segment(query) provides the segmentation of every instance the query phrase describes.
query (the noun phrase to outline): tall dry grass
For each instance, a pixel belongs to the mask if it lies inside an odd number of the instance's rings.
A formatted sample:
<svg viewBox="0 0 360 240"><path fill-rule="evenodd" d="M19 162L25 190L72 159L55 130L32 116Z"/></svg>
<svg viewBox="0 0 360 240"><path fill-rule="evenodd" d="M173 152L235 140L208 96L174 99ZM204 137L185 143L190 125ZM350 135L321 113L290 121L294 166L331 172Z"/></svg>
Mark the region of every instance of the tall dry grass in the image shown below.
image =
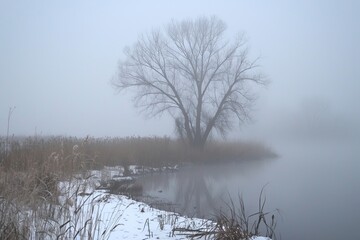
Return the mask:
<svg viewBox="0 0 360 240"><path fill-rule="evenodd" d="M19 171L26 171L33 168L38 169L45 166L51 168L64 174L68 173L71 174L84 168L101 168L104 166L127 165L133 164L154 167L158 167L183 163L186 162L204 162L234 160L251 160L277 156L270 149L262 144L255 142L230 142L210 141L202 151L183 145L182 141L165 137L138 137L116 138L94 138L54 137L42 138L30 137L11 141L10 146L10 150L7 152L0 150L0 166L5 170L13 169Z"/></svg>
<svg viewBox="0 0 360 240"><path fill-rule="evenodd" d="M214 161L256 159L274 156L273 152L259 143L239 142L226 143L213 141L208 143L203 152L183 145L181 141L168 138L151 137L147 138L134 137L124 138L99 138L49 137L43 138L30 137L13 139L9 142L0 137L0 239L11 239L52 238L67 239L79 235L86 239L90 237L93 238L98 226L96 216L94 219L96 197L84 199L88 204L79 203L78 214L69 214L73 210L72 199L79 199L80 187L75 191L65 188L65 194L72 197L62 202L58 202L64 194L64 189L59 189L59 183L66 181L70 182L75 174L92 169L99 169L105 166L114 166L119 165L126 166L135 164L152 167L159 167L190 162L209 162ZM92 212L84 215L82 211L89 212L90 208ZM31 234L36 230L36 236ZM83 215L87 218L80 219ZM85 206L91 206L88 210ZM100 237L108 236L108 233Z"/></svg>
<svg viewBox="0 0 360 240"><path fill-rule="evenodd" d="M29 138L11 142L10 148L5 151L1 149L0 176L0 239L86 239L107 239L114 228L113 223L119 220L117 215L109 221L110 226L102 226L100 231L101 218L100 218L102 198L94 195L94 189L86 193L86 189L93 189L86 180L75 178L75 173L81 172L86 173L88 169L94 168L94 159L87 154L85 141L72 138L65 139L61 138L39 139Z"/></svg>
<svg viewBox="0 0 360 240"><path fill-rule="evenodd" d="M271 211L266 211L265 207L266 203L266 198L263 194L264 188L260 192L258 203L258 210L250 214L247 213L243 198L239 194L237 203L235 203L233 199L229 198L229 203L227 204L227 208L225 212L219 212L216 216L216 221L212 226L204 228L194 229L189 229L188 227L182 228L174 228L173 231L183 233L191 239L206 239L229 240L250 240L257 236L264 236L274 240L278 239L277 235L275 232L277 224L276 216L277 217L281 216L279 210Z"/></svg>

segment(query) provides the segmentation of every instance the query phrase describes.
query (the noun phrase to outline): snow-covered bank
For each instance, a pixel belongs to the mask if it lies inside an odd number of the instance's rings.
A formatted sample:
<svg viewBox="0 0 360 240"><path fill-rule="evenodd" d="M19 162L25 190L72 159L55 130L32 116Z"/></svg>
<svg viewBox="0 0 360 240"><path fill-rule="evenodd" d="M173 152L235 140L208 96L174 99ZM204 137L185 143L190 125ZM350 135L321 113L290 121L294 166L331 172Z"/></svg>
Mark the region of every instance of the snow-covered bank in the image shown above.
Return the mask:
<svg viewBox="0 0 360 240"><path fill-rule="evenodd" d="M108 195L107 201L103 203L104 205L101 219L110 219L115 210L118 216L119 223L111 223L118 226L112 231L109 239L168 239L187 239L184 235L178 234L172 230L176 227L180 228L199 229L205 229L211 226L213 223L203 219L185 218L175 213L162 211L157 209L152 208L148 205L144 203L135 201L125 196L119 195Z"/></svg>
<svg viewBox="0 0 360 240"><path fill-rule="evenodd" d="M79 195L76 199L74 206L82 206L84 213L89 212L85 209L91 209L93 219L95 219L96 230L103 239L189 239L191 235L200 231L204 232L213 230L216 224L215 222L205 219L193 218L182 216L177 213L161 210L152 207L145 203L134 200L124 195L111 194L106 190L98 190L100 182L111 180L122 181L132 177L123 177L124 168L120 167L113 167L111 168L106 168L101 171L91 171L85 176L80 177L67 183L63 182L65 188L68 188L68 193L77 191L77 193L71 195ZM130 166L129 168L132 175L142 174L138 172L143 169L135 166ZM252 240L269 240L269 238L263 237L253 237ZM80 190L75 186L84 186ZM195 239L204 239L204 237ZM71 186L72 190L67 187ZM90 194L82 194L86 192ZM150 169L151 172L155 170Z"/></svg>
<svg viewBox="0 0 360 240"><path fill-rule="evenodd" d="M123 194L113 194L101 183L107 183L106 179L113 181L127 181L134 178L125 177L118 169L114 173L112 169L108 172L96 171L88 171L56 181L53 189L47 187L51 179L43 178L41 185L20 198L13 201L0 196L0 228L0 239L74 239L80 240L88 239L187 239L195 234L201 235L205 233L213 236L223 230L218 224L210 220L186 217L177 213L164 211L156 209L145 203L131 199ZM259 240L268 238L251 238Z"/></svg>
<svg viewBox="0 0 360 240"><path fill-rule="evenodd" d="M100 194L107 201L102 201L100 208L102 210L100 219L102 220L104 226L111 224L114 228L109 235L109 239L188 239L189 232L174 231L174 229L205 230L209 229L215 224L209 220L194 218L183 217L176 213L155 209L144 203L136 201L122 195L110 195L100 191L95 193L96 197ZM268 240L268 238L262 237L254 237L253 240ZM110 223L109 221L113 220L115 215L118 222L114 222Z"/></svg>

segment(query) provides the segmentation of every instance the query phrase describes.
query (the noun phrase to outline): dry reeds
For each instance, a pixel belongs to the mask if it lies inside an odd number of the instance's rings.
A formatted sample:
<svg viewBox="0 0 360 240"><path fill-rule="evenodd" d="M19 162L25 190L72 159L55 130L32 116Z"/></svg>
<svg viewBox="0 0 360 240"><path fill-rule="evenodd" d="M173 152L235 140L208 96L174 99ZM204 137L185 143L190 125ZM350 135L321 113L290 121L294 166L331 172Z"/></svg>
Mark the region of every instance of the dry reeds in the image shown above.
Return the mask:
<svg viewBox="0 0 360 240"><path fill-rule="evenodd" d="M1 156L0 169L0 239L68 239L72 238L83 239L107 239L110 231L116 227L99 229L100 219L100 208L101 200L99 196L95 196L93 191L85 193L87 187L86 179L81 181L74 178L74 174L91 168L93 162L89 155L83 152L85 145L75 139L68 139L54 138L46 140L30 138L11 142L10 151L0 151Z"/></svg>
<svg viewBox="0 0 360 240"><path fill-rule="evenodd" d="M98 169L104 166L112 166L121 165L125 167L129 165L139 165L153 167L158 167L169 166L179 164L186 162L215 162L263 159L276 156L270 149L259 143L253 142L226 142L212 141L208 142L204 149L200 151L191 147L184 145L182 141L165 137L139 137L117 138L88 138L57 137L41 138L32 137L10 141L10 151L1 151L0 145L0 167L4 170L13 169L19 171L26 171L33 168L48 167L63 174L71 175L74 171L78 171L82 169Z"/></svg>
<svg viewBox="0 0 360 240"><path fill-rule="evenodd" d="M213 226L202 229L176 228L172 231L183 233L188 237L192 239L201 239L234 240L248 240L255 236L265 236L275 240L277 239L275 232L276 224L275 215L280 213L278 210L269 212L265 211L266 199L263 195L264 187L260 193L258 205L258 211L249 215L247 214L244 202L242 197L238 194L238 206L234 203L233 199L229 198L229 203L226 204L228 208L226 212L221 212L216 216L216 220Z"/></svg>
<svg viewBox="0 0 360 240"><path fill-rule="evenodd" d="M146 138L135 137L125 138L88 138L55 137L43 138L31 137L14 139L6 141L0 138L0 239L16 239L49 238L67 239L81 236L80 239L107 238L112 229L117 228L115 223L104 232L99 233L99 213L100 209L96 207L100 200L91 192L84 198L82 189L84 185L80 182L74 189L69 187L64 189L59 186L60 182L70 181L76 173L104 167L121 165L125 167L131 165L139 165L153 167L160 167L180 164L186 162L201 162L246 159L254 159L275 156L270 150L257 143L230 143L210 142L202 152L182 144L181 140L174 140L166 137L160 138L156 137ZM240 216L234 211L229 219L221 214L216 230L219 236L238 231L238 223L242 227L240 233L250 233L247 222L236 220ZM273 223L268 224L265 218L265 214L262 207L257 215L259 216L258 223L264 223L270 230L274 227ZM120 219L115 217L114 223ZM75 210L75 214L69 213ZM235 209L232 204L231 209Z"/></svg>

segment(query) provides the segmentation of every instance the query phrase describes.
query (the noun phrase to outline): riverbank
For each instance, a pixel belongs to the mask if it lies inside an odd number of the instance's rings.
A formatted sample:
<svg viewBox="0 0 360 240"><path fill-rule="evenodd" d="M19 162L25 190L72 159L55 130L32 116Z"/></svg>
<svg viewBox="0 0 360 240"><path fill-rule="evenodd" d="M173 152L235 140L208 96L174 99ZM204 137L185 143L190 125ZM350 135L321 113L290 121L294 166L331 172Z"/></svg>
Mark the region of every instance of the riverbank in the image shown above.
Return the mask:
<svg viewBox="0 0 360 240"><path fill-rule="evenodd" d="M214 157L207 162L223 157L229 159L253 156L256 160L272 152L261 145L250 143L240 144L241 148L231 144L213 143L204 153L194 152L182 147L180 141L166 138L84 139L56 137L46 138L35 138L26 138L12 139L8 142L0 141L0 239L69 239L79 237L90 239L137 239L151 238L158 234L159 239L169 238L184 239L190 234L202 234L212 231L213 235L215 223L208 220L185 217L171 211L162 211L140 201L136 201L125 197L141 193L141 186L136 186L134 176L161 172L176 171L182 165L188 165L202 163L209 156Z"/></svg>
<svg viewBox="0 0 360 240"><path fill-rule="evenodd" d="M188 239L197 236L204 235L196 239L216 239L217 223L206 219L186 217L174 212L159 210L145 203L134 200L125 195L111 194L108 190L98 189L107 176L117 180L130 179L127 177L115 176L121 169L110 168L103 171L96 170L74 175L69 180L58 181L56 196L46 191L31 192L26 198L10 201L2 195L0 199L1 222L0 231L1 239L98 239ZM249 239L264 240L269 238L254 237ZM32 202L35 195L39 198Z"/></svg>
<svg viewBox="0 0 360 240"><path fill-rule="evenodd" d="M238 231L243 231L241 224L237 226L230 226L219 222L221 218L214 220L196 218L182 215L177 212L166 210L161 206L162 211L150 203L150 205L136 199L141 199L142 192L133 191L132 186L136 185L136 178L141 177L147 174L169 174L179 170L178 166L163 168L149 168L132 165L128 170L131 176L123 176L124 168L120 166L114 167L107 167L100 171L98 170L91 171L85 176L78 176L78 179L86 179L87 184L96 188L95 193L108 194L107 204L106 208L115 209L120 215L121 223L114 231L114 236L123 239L143 239L147 238L166 239L188 239L197 236L197 239L217 239L216 237L227 232L234 231L234 227ZM248 232L243 235L245 240L245 235L249 239L271 239L264 237L251 237L254 232ZM232 219L233 223L236 223L237 219ZM108 219L105 215L102 219ZM224 218L225 221L230 220ZM241 214L240 212L235 214ZM255 230L251 228L251 231Z"/></svg>
<svg viewBox="0 0 360 240"><path fill-rule="evenodd" d="M106 198L106 202L101 203L100 207L102 210L100 219L105 222L109 219L114 218L114 211L119 222L113 222L110 227L114 227L109 235L109 239L172 239L176 240L189 239L195 233L202 231L206 232L212 230L215 224L215 223L205 219L191 218L184 217L176 213L159 210L151 207L144 203L133 200L123 195L111 195L101 192L97 192L94 194L100 198ZM262 237L253 237L252 240L268 240L268 238ZM104 231L105 227L103 229L99 229L100 232ZM202 240L206 238L198 238Z"/></svg>

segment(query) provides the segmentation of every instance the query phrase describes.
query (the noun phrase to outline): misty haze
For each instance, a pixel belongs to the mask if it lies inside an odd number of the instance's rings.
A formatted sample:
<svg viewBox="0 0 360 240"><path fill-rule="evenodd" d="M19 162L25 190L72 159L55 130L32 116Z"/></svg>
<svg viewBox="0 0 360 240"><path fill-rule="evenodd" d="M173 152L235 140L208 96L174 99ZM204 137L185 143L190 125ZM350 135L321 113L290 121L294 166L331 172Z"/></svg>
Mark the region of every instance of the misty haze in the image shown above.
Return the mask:
<svg viewBox="0 0 360 240"><path fill-rule="evenodd" d="M161 1L124 2L69 1L53 2L4 0L0 5L0 239L192 239L246 239L259 240L282 239L357 239L360 213L360 67L360 33L358 12L360 5L357 1L273 1L269 2L253 1Z"/></svg>

